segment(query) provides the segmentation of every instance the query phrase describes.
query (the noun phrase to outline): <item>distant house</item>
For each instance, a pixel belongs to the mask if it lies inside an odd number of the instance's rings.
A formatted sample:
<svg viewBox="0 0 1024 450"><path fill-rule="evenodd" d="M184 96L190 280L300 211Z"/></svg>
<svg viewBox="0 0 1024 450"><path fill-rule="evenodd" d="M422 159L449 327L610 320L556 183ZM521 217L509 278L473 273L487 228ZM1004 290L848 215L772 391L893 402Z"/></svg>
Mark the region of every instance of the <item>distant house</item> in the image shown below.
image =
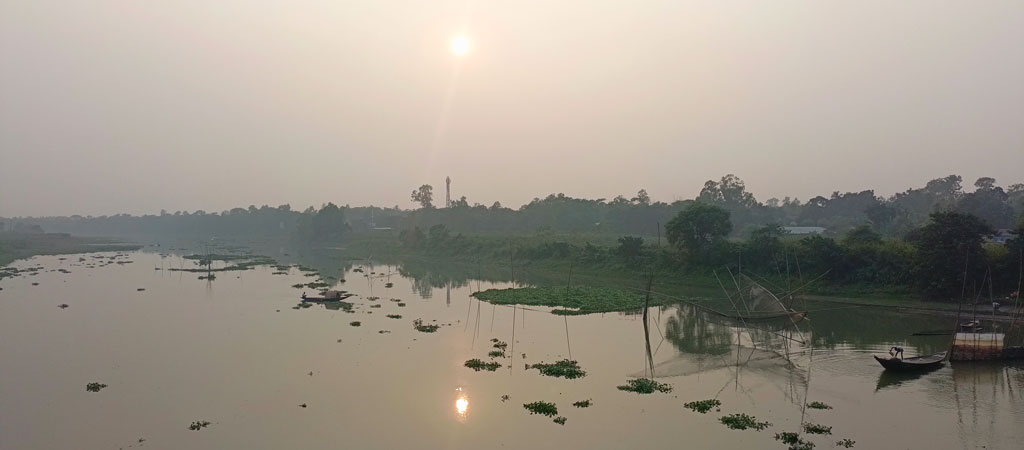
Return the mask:
<svg viewBox="0 0 1024 450"><path fill-rule="evenodd" d="M823 227L811 226L788 226L782 228L785 230L791 235L815 235L824 233L827 229Z"/></svg>
<svg viewBox="0 0 1024 450"><path fill-rule="evenodd" d="M1009 229L998 229L990 240L992 242L1002 244L1006 244L1015 237L1014 233Z"/></svg>

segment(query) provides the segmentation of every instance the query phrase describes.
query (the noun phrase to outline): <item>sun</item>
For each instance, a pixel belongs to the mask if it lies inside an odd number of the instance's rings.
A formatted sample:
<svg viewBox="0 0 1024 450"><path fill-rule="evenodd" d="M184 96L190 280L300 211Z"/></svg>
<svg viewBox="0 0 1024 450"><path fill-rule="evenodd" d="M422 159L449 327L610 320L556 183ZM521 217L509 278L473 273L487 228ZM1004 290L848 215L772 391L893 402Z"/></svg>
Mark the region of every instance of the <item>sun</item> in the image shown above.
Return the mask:
<svg viewBox="0 0 1024 450"><path fill-rule="evenodd" d="M460 57L468 54L472 47L472 43L466 36L462 35L458 35L451 39L450 48L453 54Z"/></svg>

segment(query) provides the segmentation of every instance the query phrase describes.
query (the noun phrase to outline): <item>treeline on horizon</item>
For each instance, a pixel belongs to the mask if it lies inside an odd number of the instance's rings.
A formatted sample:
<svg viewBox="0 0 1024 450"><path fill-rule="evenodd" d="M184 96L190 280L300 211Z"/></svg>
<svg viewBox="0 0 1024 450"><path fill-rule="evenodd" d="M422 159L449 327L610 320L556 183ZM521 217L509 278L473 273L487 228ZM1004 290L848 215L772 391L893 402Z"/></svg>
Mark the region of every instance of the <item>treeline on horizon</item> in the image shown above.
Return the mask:
<svg viewBox="0 0 1024 450"><path fill-rule="evenodd" d="M669 203L652 201L643 188L633 197L619 196L611 200L574 198L560 193L537 198L517 209L505 208L498 201L491 205L472 204L464 197L452 201L451 207L435 207L431 185L423 185L410 196L420 207L416 209L338 206L333 203L298 211L289 205L236 208L219 212L162 211L159 215L64 216L52 217L0 218L7 229L37 225L49 232L65 232L74 234L126 236L152 234L259 236L288 234L300 240L340 240L350 231L367 231L376 228L410 229L417 226L425 229L441 223L455 233L529 233L541 231L646 236L656 236L664 225L687 206L698 201L719 206L729 211L732 224L731 238L745 238L756 228L769 224L824 227L828 235L839 236L860 225L867 224L884 237L901 237L926 223L930 213L937 211L954 211L977 216L996 229L1012 229L1024 210L1024 183L1015 183L1004 189L993 178L983 177L976 181L972 192L964 191L961 176L951 175L929 181L924 187L909 189L887 198L876 196L872 190L817 196L804 202L789 198L758 201L739 178L730 174L718 180L708 180L696 198Z"/></svg>
<svg viewBox="0 0 1024 450"><path fill-rule="evenodd" d="M883 199L870 190L815 197L805 202L794 199L758 201L739 178L728 174L719 180L708 180L696 199L654 203L643 189L632 198L582 199L556 194L536 199L516 210L499 205L470 205L464 196L443 208L435 207L432 187L424 184L409 196L421 206L416 209L324 206L295 212L289 205L237 208L219 213L181 212L142 216L64 217L1 219L10 228L39 226L50 232L123 237L141 236L216 237L287 240L297 245L320 246L351 243L353 236L389 236L398 250L440 255L497 255L537 259L570 259L598 265L646 265L685 274L707 274L716 268L731 267L775 278L798 271L803 277L824 274L823 283L860 286L868 290L884 287L914 287L924 298L957 299L963 291L980 292L987 283L991 291L1007 295L1018 285L1024 210L1024 184L1014 184L1005 189L986 176L975 181L973 192L964 191L961 176L951 175ZM785 226L822 227L826 232L808 237L790 235ZM519 244L509 250L507 236L517 235ZM1002 236L1010 242L995 243L991 239L1002 228ZM545 236L537 239L521 239L525 236ZM661 237L667 245L655 246Z"/></svg>

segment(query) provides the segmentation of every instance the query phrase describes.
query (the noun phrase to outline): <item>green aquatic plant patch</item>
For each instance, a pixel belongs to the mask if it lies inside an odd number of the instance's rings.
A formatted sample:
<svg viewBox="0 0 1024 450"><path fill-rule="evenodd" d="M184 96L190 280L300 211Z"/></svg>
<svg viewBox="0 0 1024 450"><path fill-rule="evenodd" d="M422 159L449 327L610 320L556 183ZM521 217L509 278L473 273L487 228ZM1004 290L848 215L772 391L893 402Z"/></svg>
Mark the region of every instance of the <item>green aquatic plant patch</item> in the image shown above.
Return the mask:
<svg viewBox="0 0 1024 450"><path fill-rule="evenodd" d="M831 409L833 408L829 405L821 402L816 401L807 404L807 407L813 409L818 409L822 410Z"/></svg>
<svg viewBox="0 0 1024 450"><path fill-rule="evenodd" d="M498 362L490 361L492 362L485 362L479 359L471 359L464 363L465 367L471 368L475 371L479 371L483 370L490 371L495 371L503 365Z"/></svg>
<svg viewBox="0 0 1024 450"><path fill-rule="evenodd" d="M753 429L760 431L771 426L770 422L758 422L755 417L744 413L740 413L738 414L731 414L720 418L720 422L725 425L730 429L739 430Z"/></svg>
<svg viewBox="0 0 1024 450"><path fill-rule="evenodd" d="M205 428L211 424L211 422L203 420L204 421L194 421L189 427L190 430L197 431L202 429Z"/></svg>
<svg viewBox="0 0 1024 450"><path fill-rule="evenodd" d="M626 385L616 386L619 390L644 394L650 394L656 391L664 393L672 392L672 386L668 384L659 382L645 378L635 378L628 381Z"/></svg>
<svg viewBox="0 0 1024 450"><path fill-rule="evenodd" d="M87 391L92 392L98 392L104 388L106 388L108 385L96 382L90 382L92 383L88 383L86 387Z"/></svg>
<svg viewBox="0 0 1024 450"><path fill-rule="evenodd" d="M804 431L809 434L821 434L830 435L831 433L832 427L819 424L805 423L803 426Z"/></svg>
<svg viewBox="0 0 1024 450"><path fill-rule="evenodd" d="M704 414L714 408L717 408L721 406L721 401L714 399L710 399L708 400L696 401L685 403L684 406L685 408Z"/></svg>
<svg viewBox="0 0 1024 450"><path fill-rule="evenodd" d="M533 402L524 404L523 407L528 410L532 414L541 414L549 417L558 415L557 407L554 403L542 401Z"/></svg>
<svg viewBox="0 0 1024 450"><path fill-rule="evenodd" d="M417 319L413 321L414 329L421 332L426 333L433 333L437 331L441 326L434 324L424 324L422 319Z"/></svg>
<svg viewBox="0 0 1024 450"><path fill-rule="evenodd" d="M579 367L577 361L565 359L554 363L538 363L530 366L531 369L538 369L542 375L570 379L582 378L586 375L585 371Z"/></svg>
<svg viewBox="0 0 1024 450"><path fill-rule="evenodd" d="M562 287L535 287L500 289L489 289L471 294L476 298L496 304L512 305L510 304L561 307L552 312L558 314L569 315L628 310L640 308L644 305L644 295L640 292L614 288L602 287L579 286L570 288ZM658 304L658 298L652 296L651 305Z"/></svg>
<svg viewBox="0 0 1024 450"><path fill-rule="evenodd" d="M586 399L588 400L578 401L573 403L573 406L579 408L587 408L593 405L593 401L590 399Z"/></svg>

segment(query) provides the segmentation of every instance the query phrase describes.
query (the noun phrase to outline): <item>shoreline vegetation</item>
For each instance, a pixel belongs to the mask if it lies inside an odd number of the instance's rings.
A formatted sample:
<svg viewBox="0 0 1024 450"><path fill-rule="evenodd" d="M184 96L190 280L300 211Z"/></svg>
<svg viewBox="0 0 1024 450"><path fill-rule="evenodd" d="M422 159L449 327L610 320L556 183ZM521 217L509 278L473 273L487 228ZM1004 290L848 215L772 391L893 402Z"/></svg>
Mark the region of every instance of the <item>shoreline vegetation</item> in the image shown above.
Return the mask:
<svg viewBox="0 0 1024 450"><path fill-rule="evenodd" d="M495 303L554 306L562 315L632 309L644 281L653 276L658 292L695 301L724 300L723 290L743 273L785 300L826 297L852 304L947 310L964 301L1014 303L1024 271L1024 184L1013 184L1004 190L991 178L979 178L972 193L961 188L962 177L953 174L884 199L869 191L816 197L804 203L794 199L757 201L739 178L728 174L720 180L709 180L696 198L668 203L654 202L643 189L634 198L584 199L557 194L537 199L515 210L499 205L470 205L463 196L442 209L432 205L432 188L425 184L411 194L419 209L338 206L332 203L298 212L289 206L236 208L222 213L180 212L143 216L64 217L4 219L12 230L54 231L111 236L149 242L187 241L245 245L257 253L304 263L308 257L320 260L333 273L355 261L399 263L400 269L435 287L438 278L462 281L479 278L514 282L514 286L536 289L479 293ZM30 241L0 246L0 255L24 256L84 251L82 238L53 234L59 245ZM235 270L262 263L254 260L227 265L221 270ZM436 268L437 260L453 262L452 267ZM653 294L654 305L672 300ZM188 271L204 271L200 263Z"/></svg>
<svg viewBox="0 0 1024 450"><path fill-rule="evenodd" d="M23 232L0 232L0 267L7 265L17 260L43 255L77 254L97 252L138 250L144 246L137 244L120 242L114 239L78 237L63 233Z"/></svg>

